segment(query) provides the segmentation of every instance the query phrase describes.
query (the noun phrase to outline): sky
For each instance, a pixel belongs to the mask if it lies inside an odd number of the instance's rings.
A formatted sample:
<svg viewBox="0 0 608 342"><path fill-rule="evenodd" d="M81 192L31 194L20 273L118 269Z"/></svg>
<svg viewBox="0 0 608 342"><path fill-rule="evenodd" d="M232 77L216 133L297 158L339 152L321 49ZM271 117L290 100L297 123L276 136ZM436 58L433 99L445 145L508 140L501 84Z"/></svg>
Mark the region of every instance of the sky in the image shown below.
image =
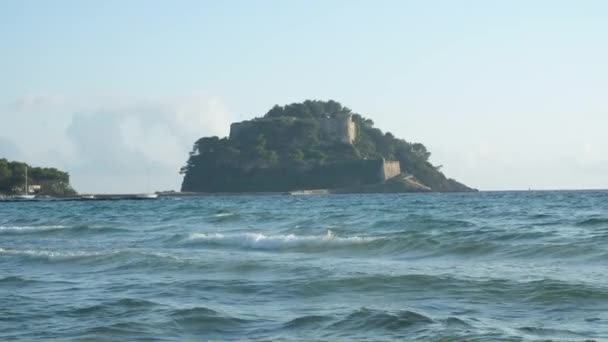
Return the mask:
<svg viewBox="0 0 608 342"><path fill-rule="evenodd" d="M36 165L57 167L70 173L72 184L79 192L116 193L179 189L181 182L180 167L184 165L194 142L205 135L227 136L230 123L262 115L275 104L283 105L308 99L332 99L375 121L377 127L409 141L423 143L432 153L431 159L447 176L482 190L608 188L608 20L608 1L571 1L549 0L523 1L405 1L300 1L137 1L60 1L8 0L0 2L0 157Z"/></svg>

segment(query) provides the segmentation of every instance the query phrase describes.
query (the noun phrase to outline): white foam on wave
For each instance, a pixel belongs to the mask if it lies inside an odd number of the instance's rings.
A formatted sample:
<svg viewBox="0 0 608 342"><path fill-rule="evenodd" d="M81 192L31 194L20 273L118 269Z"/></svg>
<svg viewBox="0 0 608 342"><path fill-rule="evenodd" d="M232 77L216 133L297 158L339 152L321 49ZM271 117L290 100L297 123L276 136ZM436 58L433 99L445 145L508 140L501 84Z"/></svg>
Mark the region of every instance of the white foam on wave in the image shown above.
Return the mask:
<svg viewBox="0 0 608 342"><path fill-rule="evenodd" d="M103 255L103 253L94 252L74 251L61 251L39 250L33 250L8 249L0 248L0 254L9 255L18 255L34 257L42 258L55 259L66 259L86 257Z"/></svg>
<svg viewBox="0 0 608 342"><path fill-rule="evenodd" d="M236 214L228 212L223 212L225 213L219 213L214 215L214 216L219 218L220 217L226 217L233 216Z"/></svg>
<svg viewBox="0 0 608 342"><path fill-rule="evenodd" d="M329 247L355 245L370 242L376 240L376 238L355 236L345 237L338 237L329 229L326 235L318 235L306 236L290 234L266 235L262 233L244 233L228 234L214 233L210 234L206 233L194 233L189 236L188 241L205 241L223 245L268 250L310 247Z"/></svg>
<svg viewBox="0 0 608 342"><path fill-rule="evenodd" d="M61 225L46 225L44 226L0 226L0 234L5 233L28 233L32 232L52 230L64 229L68 227Z"/></svg>

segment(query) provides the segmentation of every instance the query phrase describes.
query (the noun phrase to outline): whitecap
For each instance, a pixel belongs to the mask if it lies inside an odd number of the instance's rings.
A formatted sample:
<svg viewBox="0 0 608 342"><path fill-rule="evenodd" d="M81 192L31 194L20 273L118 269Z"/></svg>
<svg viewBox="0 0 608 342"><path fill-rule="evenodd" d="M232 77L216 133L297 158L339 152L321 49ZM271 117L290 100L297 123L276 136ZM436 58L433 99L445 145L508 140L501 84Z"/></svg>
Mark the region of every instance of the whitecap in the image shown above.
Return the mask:
<svg viewBox="0 0 608 342"><path fill-rule="evenodd" d="M296 248L317 247L332 247L353 245L366 243L377 240L376 238L355 236L345 237L338 237L329 229L325 235L302 235L288 234L268 235L261 233L237 233L233 234L211 233L193 233L188 237L188 241L201 242L207 242L227 246L242 247L256 249L270 250Z"/></svg>
<svg viewBox="0 0 608 342"><path fill-rule="evenodd" d="M73 251L61 251L41 250L23 249L25 250L15 249L8 249L0 248L0 254L11 255L29 256L30 257L50 259L66 259L86 257L103 255L103 253L95 252Z"/></svg>
<svg viewBox="0 0 608 342"><path fill-rule="evenodd" d="M224 212L222 213L218 213L213 216L218 217L226 217L233 216L236 214L228 212Z"/></svg>

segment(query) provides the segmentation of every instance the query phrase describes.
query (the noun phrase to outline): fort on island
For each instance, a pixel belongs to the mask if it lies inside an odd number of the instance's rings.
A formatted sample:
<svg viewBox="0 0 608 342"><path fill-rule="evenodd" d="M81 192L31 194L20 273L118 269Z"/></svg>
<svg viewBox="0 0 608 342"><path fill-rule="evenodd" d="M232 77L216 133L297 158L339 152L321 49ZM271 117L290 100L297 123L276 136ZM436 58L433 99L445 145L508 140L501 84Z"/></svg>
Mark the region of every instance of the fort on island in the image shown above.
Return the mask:
<svg viewBox="0 0 608 342"><path fill-rule="evenodd" d="M320 138L324 140L329 141L353 145L356 137L356 126L352 119L352 115L344 115L337 117L324 116L318 119ZM253 130L257 132L261 132L264 126L270 126L278 124L282 121L291 123L293 125L296 121L301 119L294 117L267 117L257 119L244 121L230 124L230 139L238 139L244 134L249 133Z"/></svg>
<svg viewBox="0 0 608 342"><path fill-rule="evenodd" d="M332 117L328 116L322 117L318 120L319 126L319 138L324 141L336 144L344 144L353 145L356 138L356 127L351 114L347 115ZM262 118L233 123L231 124L230 129L229 139L236 140L242 139L248 135L257 135L262 134L269 127L280 125L281 122L287 122L294 126L300 118L292 117L282 117L276 118L273 117L269 118ZM362 170L368 170L377 177L375 178L369 175L362 175L362 179L369 179L371 183L376 183L383 182L400 174L401 173L400 166L398 161L388 161L383 158L376 160L362 160L358 162L363 166L367 163L373 167L365 167L359 170L354 163L351 168L359 172Z"/></svg>
<svg viewBox="0 0 608 342"><path fill-rule="evenodd" d="M277 192L308 191L321 189L336 193L363 192L471 191L475 191L452 179L446 178L437 166L432 165L428 159L430 154L421 143L411 143L375 128L372 120L367 119L334 101L308 101L282 106L276 105L263 116L231 124L228 138L204 137L196 141L187 163L181 171L184 175L181 191L188 192L223 193L238 192Z"/></svg>

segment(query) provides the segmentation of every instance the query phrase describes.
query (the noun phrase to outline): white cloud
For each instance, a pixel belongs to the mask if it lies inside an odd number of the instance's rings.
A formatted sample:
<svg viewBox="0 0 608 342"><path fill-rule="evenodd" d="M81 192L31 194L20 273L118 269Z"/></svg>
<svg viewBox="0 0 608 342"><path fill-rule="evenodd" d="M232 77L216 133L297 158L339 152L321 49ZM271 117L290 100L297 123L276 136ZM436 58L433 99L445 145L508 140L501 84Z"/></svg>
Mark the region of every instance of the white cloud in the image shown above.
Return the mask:
<svg viewBox="0 0 608 342"><path fill-rule="evenodd" d="M179 189L181 178L178 171L185 163L193 143L202 136L227 134L231 120L230 114L220 99L200 94L193 94L176 98L167 98L154 101L121 97L70 98L66 96L45 94L26 95L0 109L0 118L5 125L16 128L0 133L5 136L0 138L0 153L16 155L16 145L21 152L18 157L32 164L58 167L70 172L73 186L81 192L134 192L171 189ZM148 187L148 175L151 181Z"/></svg>

